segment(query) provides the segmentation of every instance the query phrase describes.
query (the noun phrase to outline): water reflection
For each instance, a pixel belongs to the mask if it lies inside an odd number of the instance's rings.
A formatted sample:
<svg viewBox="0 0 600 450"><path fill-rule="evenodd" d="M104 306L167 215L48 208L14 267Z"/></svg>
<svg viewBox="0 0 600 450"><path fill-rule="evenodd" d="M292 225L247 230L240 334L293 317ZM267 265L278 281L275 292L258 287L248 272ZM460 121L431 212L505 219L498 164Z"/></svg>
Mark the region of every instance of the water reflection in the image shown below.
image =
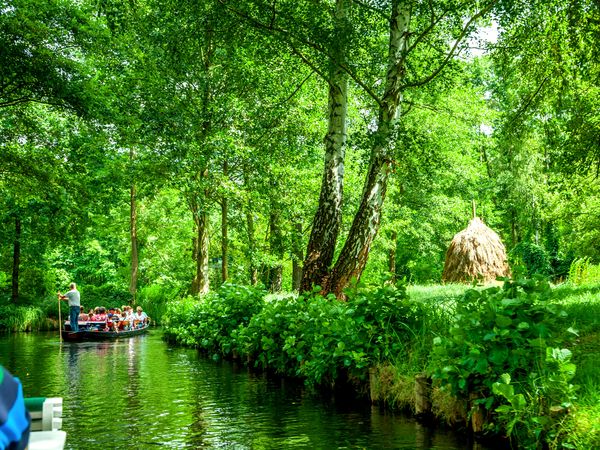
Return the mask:
<svg viewBox="0 0 600 450"><path fill-rule="evenodd" d="M63 428L67 433L67 449L106 448L144 449L157 447L172 448L232 448L241 449L324 448L468 449L473 447L462 436L421 426L411 419L352 400L334 397L325 399L309 392L299 382L254 373L245 367L225 362L218 363L205 359L194 350L170 347L160 340L160 332L155 330L149 335L114 342L60 343L54 334L25 334L0 336L0 362L21 378L27 396L59 396L64 398Z"/></svg>

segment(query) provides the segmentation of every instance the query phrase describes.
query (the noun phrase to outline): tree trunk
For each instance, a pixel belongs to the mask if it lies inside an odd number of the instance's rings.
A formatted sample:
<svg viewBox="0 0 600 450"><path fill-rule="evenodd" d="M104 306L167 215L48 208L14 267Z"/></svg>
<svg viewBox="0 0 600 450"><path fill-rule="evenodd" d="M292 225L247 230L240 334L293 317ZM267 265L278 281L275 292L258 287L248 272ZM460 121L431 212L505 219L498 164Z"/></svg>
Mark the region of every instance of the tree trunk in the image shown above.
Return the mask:
<svg viewBox="0 0 600 450"><path fill-rule="evenodd" d="M192 285L192 295L199 296L208 293L210 285L209 280L209 220L208 207L209 191L205 184L209 174L207 162L201 162L199 171L195 175L194 186L190 195L190 207L193 213L197 233L196 240L196 273ZM206 40L201 55L203 68L207 76L202 95L201 113L202 121L197 138L197 143L199 147L205 146L212 128L211 112L209 106L212 102L211 89L211 80L210 76L215 48L213 40L214 32L211 28L206 28Z"/></svg>
<svg viewBox="0 0 600 450"><path fill-rule="evenodd" d="M249 257L249 266L250 284L254 287L258 282L258 272L255 261L256 249L255 233L254 224L254 220L253 213L250 207L246 214L247 228L248 237Z"/></svg>
<svg viewBox="0 0 600 450"><path fill-rule="evenodd" d="M245 211L247 229L248 251L250 284L255 287L258 282L258 270L256 264L256 245L255 230L253 210L254 207L253 202L251 197L249 197L246 212ZM243 170L244 184L247 190L252 190L252 185L248 167L244 165Z"/></svg>
<svg viewBox="0 0 600 450"><path fill-rule="evenodd" d="M298 291L301 285L303 268L302 268L301 263L303 259L302 244L302 224L298 218L294 224L294 229L292 233L292 290Z"/></svg>
<svg viewBox="0 0 600 450"><path fill-rule="evenodd" d="M283 258L283 239L280 224L280 216L278 206L276 202L272 201L269 217L269 227L270 231L269 242L272 255L277 258L278 263L269 268L269 288L270 292L280 292L282 288L282 281L283 267L281 262Z"/></svg>
<svg viewBox="0 0 600 450"><path fill-rule="evenodd" d="M132 299L132 304L136 304L137 283L139 262L138 253L137 226L137 217L136 194L136 189L134 184L132 184L130 190L130 229L131 251L131 267L130 292Z"/></svg>
<svg viewBox="0 0 600 450"><path fill-rule="evenodd" d="M343 289L354 279L359 280L367 261L370 247L379 229L382 206L385 198L390 169L390 153L393 142L393 130L401 99L401 84L405 71L404 65L408 44L410 17L410 10L408 5L401 6L399 0L394 0L392 6L392 13L390 21L390 38L385 92L380 104L377 130L375 134L369 169L365 180L361 202L355 216L348 236L332 272L331 276L324 288L325 293L332 292L339 298L343 298Z"/></svg>
<svg viewBox="0 0 600 450"><path fill-rule="evenodd" d="M13 302L17 302L19 295L19 281L20 259L21 222L20 218L15 218L15 235L13 243L13 256L12 279L12 298Z"/></svg>
<svg viewBox="0 0 600 450"><path fill-rule="evenodd" d="M221 251L222 255L221 274L222 282L225 283L228 278L228 202L226 194L221 198ZM226 160L223 164L223 174L226 178L228 174L228 165Z"/></svg>
<svg viewBox="0 0 600 450"><path fill-rule="evenodd" d="M345 48L347 44L345 35L346 21L346 0L336 0L335 20L337 38L333 50L334 57L337 61L331 63L328 100L328 130L324 140L325 146L324 169L318 207L313 222L306 255L303 266L303 273L300 291L310 291L314 285L322 285L329 271L333 258L340 227L342 214L343 184L346 132L347 96L347 73L339 67L345 60Z"/></svg>
<svg viewBox="0 0 600 450"><path fill-rule="evenodd" d="M194 193L190 194L189 201L189 207L192 212L196 230L196 236L194 244L196 267L196 273L192 283L191 291L192 295L201 295L207 293L209 290L209 216L207 208L207 193L204 189L200 188L200 194ZM208 176L208 170L205 168L200 171L198 176L199 186L202 186L202 179Z"/></svg>
<svg viewBox="0 0 600 450"><path fill-rule="evenodd" d="M209 237L208 230L209 220L208 213L202 209L195 216L197 235L196 273L192 285L192 295L199 295L206 294L209 290Z"/></svg>

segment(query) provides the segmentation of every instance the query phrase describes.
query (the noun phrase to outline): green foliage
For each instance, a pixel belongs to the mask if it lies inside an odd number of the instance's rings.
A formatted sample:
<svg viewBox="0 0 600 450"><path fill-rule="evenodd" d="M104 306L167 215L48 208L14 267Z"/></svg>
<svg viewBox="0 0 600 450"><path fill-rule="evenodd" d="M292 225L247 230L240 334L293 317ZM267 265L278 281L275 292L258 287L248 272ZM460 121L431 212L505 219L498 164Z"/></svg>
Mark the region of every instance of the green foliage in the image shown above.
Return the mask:
<svg viewBox="0 0 600 450"><path fill-rule="evenodd" d="M550 289L547 282L539 280L506 281L502 288L495 287L482 290L469 290L457 304L455 320L451 327L449 336L435 338L435 363L438 368L434 370L435 377L445 384L449 384L455 395L465 397L472 392L490 392L492 384L501 373L508 373L517 379L533 370L543 356L547 345L553 345L563 311L549 302Z"/></svg>
<svg viewBox="0 0 600 450"><path fill-rule="evenodd" d="M231 355L234 351L244 358L254 361L255 366L293 376L304 378L309 385L333 383L342 375L364 380L368 368L380 361L393 361L406 355L409 342L414 341L421 327L423 312L420 304L409 299L403 286L387 286L377 289L348 291L348 302L340 302L331 296L325 297L315 293L297 297L291 296L264 301L260 296L260 291L240 291L239 287L230 286L204 298L198 303L189 299L169 304L165 322L167 337L184 344L196 346L214 354ZM227 295L233 290L235 295Z"/></svg>
<svg viewBox="0 0 600 450"><path fill-rule="evenodd" d="M81 293L81 303L88 310L97 306L112 307L120 307L131 302L131 296L126 286L122 284L112 283L107 283L99 285L93 285L89 284L84 286L77 286Z"/></svg>
<svg viewBox="0 0 600 450"><path fill-rule="evenodd" d="M571 283L575 285L580 285L596 283L600 282L600 264L592 264L589 258L585 257L586 258L578 258L572 262L569 269L568 280Z"/></svg>
<svg viewBox="0 0 600 450"><path fill-rule="evenodd" d="M28 306L17 306L9 304L5 305L0 304L0 331L9 331L13 332L22 331L31 331L45 329L47 325L46 315L42 309L38 307Z"/></svg>
<svg viewBox="0 0 600 450"><path fill-rule="evenodd" d="M504 287L467 291L457 305L455 320L450 329L449 335L435 338L433 365L433 376L444 386L448 386L456 397L466 399L476 394L478 404L496 416L489 425L490 431L511 433L519 420L525 420L526 431L534 431L535 441L549 438L555 426L549 409L556 405L571 405L574 389L569 383L576 369L570 362L570 351L556 349L569 334L576 332L564 325L565 311L550 301L553 299L548 283L541 278L536 279L505 281Z"/></svg>
<svg viewBox="0 0 600 450"><path fill-rule="evenodd" d="M253 316L263 308L265 292L258 289L230 284L224 284L216 291L205 295L200 298L189 297L171 302L167 306L163 321L165 338L186 345L196 347L205 351L217 359L221 355L230 356L235 347L232 337L234 331L240 326L247 325Z"/></svg>
<svg viewBox="0 0 600 450"><path fill-rule="evenodd" d="M176 298L181 297L182 293L180 289L158 284L145 286L140 289L137 298L137 302L154 322L160 324L164 315L166 315L168 303Z"/></svg>
<svg viewBox="0 0 600 450"><path fill-rule="evenodd" d="M575 400L577 387L570 383L575 374L576 366L571 361L572 354L568 349L546 348L545 363L540 372L531 372L523 383L511 384L511 376L507 373L501 374L499 382L495 382L492 386L492 392L502 404L495 409L497 416L498 423L501 423L507 436L515 438L521 448L538 449L546 443L555 443L560 439L562 448L576 448L570 445L570 440L563 423Z"/></svg>
<svg viewBox="0 0 600 450"><path fill-rule="evenodd" d="M519 263L523 264L527 271L527 275L530 277L537 274L538 275L549 276L552 274L552 270L550 258L546 250L541 246L531 242L523 241L516 245L511 251L509 257L513 262L513 266Z"/></svg>

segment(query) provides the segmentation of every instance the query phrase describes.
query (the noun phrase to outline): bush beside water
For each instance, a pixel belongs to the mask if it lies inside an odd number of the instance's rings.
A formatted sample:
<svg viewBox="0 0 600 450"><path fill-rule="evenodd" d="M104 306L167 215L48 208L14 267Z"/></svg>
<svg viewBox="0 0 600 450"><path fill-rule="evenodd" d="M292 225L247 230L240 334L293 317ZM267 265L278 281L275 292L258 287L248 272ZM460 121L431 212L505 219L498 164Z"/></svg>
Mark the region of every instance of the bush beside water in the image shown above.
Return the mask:
<svg viewBox="0 0 600 450"><path fill-rule="evenodd" d="M469 405L465 415L480 411L485 419L484 434L507 436L522 448L590 448L600 445L600 427L593 425L600 414L591 397L598 399L596 390L585 386L579 392L576 383L587 382L600 386L600 377L576 372L576 366L583 357L577 346L586 341L576 328L585 318L578 316L576 325L567 313L578 303L561 301L566 291L551 288L543 279L505 281L503 288L469 289L460 298L444 295L429 301L422 293L412 300L403 286L386 286L375 289L358 288L348 291L346 303L314 293L265 300L266 292L252 288L228 285L200 299L188 298L168 304L164 322L166 339L203 350L213 358L238 357L258 368L270 370L283 375L303 378L308 386L329 385L349 381L364 389L371 369L379 376L377 384L388 383L381 391L389 396L382 399L396 406L412 408L412 384L416 374L424 371L432 376L437 398L455 399L436 408L439 419L449 419L458 411L457 404ZM586 332L599 333L600 325L586 328Z"/></svg>
<svg viewBox="0 0 600 450"><path fill-rule="evenodd" d="M0 332L4 331L15 332L39 330L48 329L48 320L46 314L41 308L32 306L18 306L10 304L5 305L0 305Z"/></svg>

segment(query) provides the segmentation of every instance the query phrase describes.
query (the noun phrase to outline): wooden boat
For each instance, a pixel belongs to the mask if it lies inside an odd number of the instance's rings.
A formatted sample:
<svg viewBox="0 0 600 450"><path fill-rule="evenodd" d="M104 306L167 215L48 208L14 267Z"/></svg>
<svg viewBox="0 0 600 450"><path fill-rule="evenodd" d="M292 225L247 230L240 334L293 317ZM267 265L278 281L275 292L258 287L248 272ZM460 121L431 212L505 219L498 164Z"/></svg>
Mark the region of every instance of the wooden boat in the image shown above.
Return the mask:
<svg viewBox="0 0 600 450"><path fill-rule="evenodd" d="M106 331L96 325L104 323L100 322L88 322L89 326L80 322L79 327L79 331L75 332L71 331L67 323L62 333L62 336L65 341L77 341L90 340L94 341L105 340L110 340L127 338L143 334L147 332L150 324L145 324L141 327L137 327L129 330L110 331Z"/></svg>

